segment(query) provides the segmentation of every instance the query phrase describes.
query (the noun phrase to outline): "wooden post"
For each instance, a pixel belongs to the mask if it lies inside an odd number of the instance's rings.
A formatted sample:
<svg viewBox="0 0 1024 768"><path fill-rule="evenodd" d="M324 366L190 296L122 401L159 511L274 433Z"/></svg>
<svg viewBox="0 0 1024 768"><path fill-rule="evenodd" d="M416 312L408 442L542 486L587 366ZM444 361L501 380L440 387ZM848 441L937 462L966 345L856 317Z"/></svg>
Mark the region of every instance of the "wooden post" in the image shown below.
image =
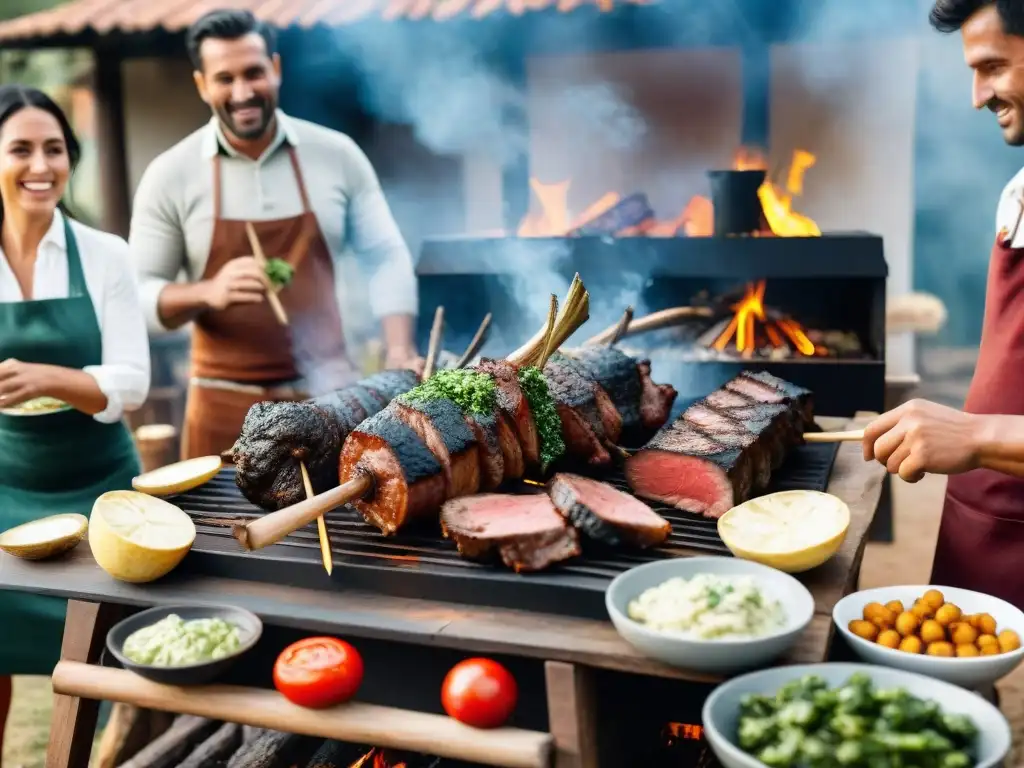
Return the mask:
<svg viewBox="0 0 1024 768"><path fill-rule="evenodd" d="M599 747L597 739L597 726L596 698L592 673L585 667L570 663L547 661L545 665L545 673L550 732L555 742L555 768L599 768Z"/></svg>
<svg viewBox="0 0 1024 768"><path fill-rule="evenodd" d="M102 204L102 229L127 238L130 219L130 198L127 168L122 71L122 54L115 44L101 43L96 46L94 55L95 69L96 130L99 178Z"/></svg>
<svg viewBox="0 0 1024 768"><path fill-rule="evenodd" d="M49 768L88 768L98 716L99 701L55 694L45 766ZM97 663L103 648L107 632L124 613L120 606L69 600L60 659L88 663Z"/></svg>

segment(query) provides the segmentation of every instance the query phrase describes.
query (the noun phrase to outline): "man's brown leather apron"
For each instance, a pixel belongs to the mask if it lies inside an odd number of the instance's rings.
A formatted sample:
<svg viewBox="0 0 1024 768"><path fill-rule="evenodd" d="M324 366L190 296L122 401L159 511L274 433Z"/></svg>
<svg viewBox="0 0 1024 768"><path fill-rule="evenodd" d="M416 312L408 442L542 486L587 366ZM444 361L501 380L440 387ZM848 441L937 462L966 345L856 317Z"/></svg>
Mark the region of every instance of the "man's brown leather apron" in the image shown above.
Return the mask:
<svg viewBox="0 0 1024 768"><path fill-rule="evenodd" d="M1005 599L1020 608L1024 608L1024 504L1024 480L985 469L979 469L949 478L933 568L932 583L975 590ZM990 261L982 337L977 365L965 404L965 411L980 414L1024 415L1024 250L1012 248L998 237Z"/></svg>
<svg viewBox="0 0 1024 768"><path fill-rule="evenodd" d="M218 454L231 448L239 434L245 415L254 403L266 400L300 399L318 391L301 392L287 385L303 378L312 390L343 386L356 373L348 360L336 294L332 256L313 212L295 150L287 147L303 207L301 215L281 219L251 222L268 258L282 258L295 269L291 281L278 294L290 321L286 327L280 324L267 301L256 304L237 304L220 311L209 311L196 320L192 334L191 377L182 444L182 458ZM213 159L214 224L209 257L201 279L211 279L232 259L251 256L253 251L246 232L246 221L225 219L221 216L221 155ZM218 381L218 386L196 383L196 379Z"/></svg>

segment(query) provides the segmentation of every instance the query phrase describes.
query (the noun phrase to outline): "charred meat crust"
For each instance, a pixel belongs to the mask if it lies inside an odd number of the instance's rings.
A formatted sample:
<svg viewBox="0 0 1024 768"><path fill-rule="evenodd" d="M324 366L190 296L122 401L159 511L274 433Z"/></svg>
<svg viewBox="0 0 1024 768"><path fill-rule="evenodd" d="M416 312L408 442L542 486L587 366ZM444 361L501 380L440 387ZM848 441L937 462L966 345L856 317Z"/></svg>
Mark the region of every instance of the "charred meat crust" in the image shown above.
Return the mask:
<svg viewBox="0 0 1024 768"><path fill-rule="evenodd" d="M483 359L476 367L479 372L489 374L495 382L498 406L508 417L517 435L522 457L525 463L536 466L540 460L540 450L539 437L533 415L518 380L518 367L504 360Z"/></svg>
<svg viewBox="0 0 1024 768"><path fill-rule="evenodd" d="M641 377L636 361L615 348L605 347L582 347L572 351L570 355L582 365L587 377L601 386L608 394L622 418L623 430L634 430L642 426L640 408L642 392Z"/></svg>
<svg viewBox="0 0 1024 768"><path fill-rule="evenodd" d="M613 546L625 544L641 547L648 547L663 543L671 533L671 524L636 498L600 481L567 473L557 473L549 483L547 490L554 506L571 524L588 538Z"/></svg>
<svg viewBox="0 0 1024 768"><path fill-rule="evenodd" d="M493 414L487 414L469 413L464 416L465 421L474 434L478 447L480 466L480 490L485 492L496 489L504 479L505 465L499 435L499 426L497 417Z"/></svg>
<svg viewBox="0 0 1024 768"><path fill-rule="evenodd" d="M649 360L641 360L636 363L641 382L640 417L642 426L648 430L658 429L667 422L678 394L674 387L668 384L656 384L651 377L651 368Z"/></svg>
<svg viewBox="0 0 1024 768"><path fill-rule="evenodd" d="M275 510L297 503L306 498L299 463L305 462L314 492L321 493L337 484L337 457L343 440L332 415L310 402L260 402L251 407L243 423L241 433L232 450L237 487L248 500L265 509Z"/></svg>
<svg viewBox="0 0 1024 768"><path fill-rule="evenodd" d="M440 435L449 454L453 455L467 450L473 446L476 441L472 431L466 423L461 410L455 403L447 399L440 398L428 401L402 402L400 407L409 409L424 415Z"/></svg>
<svg viewBox="0 0 1024 768"><path fill-rule="evenodd" d="M362 422L352 435L366 435L380 439L392 449L406 482L411 485L419 480L438 475L441 471L441 466L433 454L415 431L390 411L383 411Z"/></svg>

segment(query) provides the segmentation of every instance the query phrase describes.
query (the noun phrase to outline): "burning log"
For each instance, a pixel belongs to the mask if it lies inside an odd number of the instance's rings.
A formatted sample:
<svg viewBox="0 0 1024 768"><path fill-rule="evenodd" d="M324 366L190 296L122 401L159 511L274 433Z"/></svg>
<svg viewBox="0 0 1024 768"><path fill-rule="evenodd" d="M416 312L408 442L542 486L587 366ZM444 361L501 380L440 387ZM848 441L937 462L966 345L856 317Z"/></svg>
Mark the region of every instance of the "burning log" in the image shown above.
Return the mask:
<svg viewBox="0 0 1024 768"><path fill-rule="evenodd" d="M311 758L321 741L311 737L268 730L255 741L243 744L228 760L226 768L287 768L291 766L304 764Z"/></svg>
<svg viewBox="0 0 1024 768"><path fill-rule="evenodd" d="M684 323L694 318L711 317L715 314L711 307L691 306L684 306L655 312L638 319L631 320L616 340L646 332ZM604 343L613 344L611 339L615 338L619 330L619 322L584 342L584 346L596 345Z"/></svg>
<svg viewBox="0 0 1024 768"><path fill-rule="evenodd" d="M179 764L178 768L203 768L223 762L236 752L243 742L242 726L232 723L225 723L194 750L185 761Z"/></svg>
<svg viewBox="0 0 1024 768"><path fill-rule="evenodd" d="M632 228L641 226L646 222L655 222L655 213L644 193L636 193L621 200L607 210L590 220L583 223L569 232L567 236L574 237L592 235L601 235L614 236Z"/></svg>
<svg viewBox="0 0 1024 768"><path fill-rule="evenodd" d="M335 740L327 740L320 747L305 768L348 768L352 765L354 760L360 759L358 750L350 744Z"/></svg>
<svg viewBox="0 0 1024 768"><path fill-rule="evenodd" d="M189 715L183 715L176 718L172 727L126 762L119 768L170 768L186 757L194 747L204 741L217 729L218 725L216 721L201 717Z"/></svg>

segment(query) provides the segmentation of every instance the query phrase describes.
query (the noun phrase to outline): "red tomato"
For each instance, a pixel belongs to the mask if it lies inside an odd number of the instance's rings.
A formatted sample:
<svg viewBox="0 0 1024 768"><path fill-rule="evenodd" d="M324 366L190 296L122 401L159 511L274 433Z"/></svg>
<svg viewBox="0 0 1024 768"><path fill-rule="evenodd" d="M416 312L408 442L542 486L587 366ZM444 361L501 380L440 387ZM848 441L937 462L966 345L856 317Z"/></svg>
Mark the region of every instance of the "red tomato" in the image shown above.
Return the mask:
<svg viewBox="0 0 1024 768"><path fill-rule="evenodd" d="M278 691L294 704L310 708L324 708L349 700L355 695L363 679L364 667L361 657L354 647L339 639L328 637L311 637L299 641L287 647L276 660L273 671L274 684Z"/></svg>
<svg viewBox="0 0 1024 768"><path fill-rule="evenodd" d="M442 705L449 716L465 724L479 728L495 728L504 724L510 717L517 703L518 689L515 679L507 669L493 660L482 658L472 658L460 662L449 671L442 685Z"/></svg>

